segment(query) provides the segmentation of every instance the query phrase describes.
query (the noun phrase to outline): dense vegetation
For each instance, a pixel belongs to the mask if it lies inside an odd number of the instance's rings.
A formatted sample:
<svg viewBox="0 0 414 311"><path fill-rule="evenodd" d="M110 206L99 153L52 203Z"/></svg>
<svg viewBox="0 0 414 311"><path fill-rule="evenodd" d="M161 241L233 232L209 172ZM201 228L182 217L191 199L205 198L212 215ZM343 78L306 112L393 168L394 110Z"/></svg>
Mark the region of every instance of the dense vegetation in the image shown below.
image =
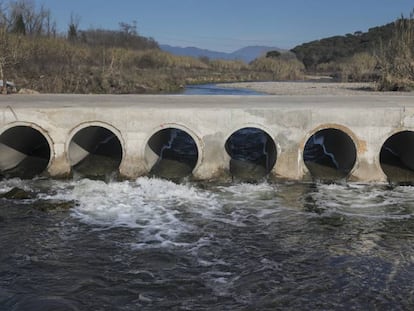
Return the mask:
<svg viewBox="0 0 414 311"><path fill-rule="evenodd" d="M414 10L407 19L402 16L393 23L369 29L368 32L357 32L343 36L336 36L306 43L298 46L291 50L304 65L307 71L318 74L327 74L344 81L377 81L378 90L414 90Z"/></svg>
<svg viewBox="0 0 414 311"><path fill-rule="evenodd" d="M378 69L380 70L381 74L379 82L379 90L414 90L414 9L413 11L408 19L402 18L396 21L395 24L393 37L381 47L378 57Z"/></svg>
<svg viewBox="0 0 414 311"><path fill-rule="evenodd" d="M35 2L28 0L17 0L6 5L0 2L0 80L14 81L19 87L31 89L41 92L58 93L146 93L173 92L190 83L198 83L285 79L290 78L299 79L303 77L303 66L299 61L276 59L248 64L238 61L224 61L175 56L160 50L157 43L151 38L146 38L138 34L136 23L119 23L119 30L95 29L82 30L78 28L79 18L72 16L65 34L59 34L53 21L50 11L43 7L36 9Z"/></svg>
<svg viewBox="0 0 414 311"><path fill-rule="evenodd" d="M318 65L333 62L337 62L345 58L353 56L358 53L374 53L379 47L381 42L387 42L392 38L394 31L394 22L386 25L369 29L368 32L364 32L358 31L353 34L348 34L344 36L336 36L310 42L294 47L291 51L295 53L299 60L303 62L307 70L316 70Z"/></svg>

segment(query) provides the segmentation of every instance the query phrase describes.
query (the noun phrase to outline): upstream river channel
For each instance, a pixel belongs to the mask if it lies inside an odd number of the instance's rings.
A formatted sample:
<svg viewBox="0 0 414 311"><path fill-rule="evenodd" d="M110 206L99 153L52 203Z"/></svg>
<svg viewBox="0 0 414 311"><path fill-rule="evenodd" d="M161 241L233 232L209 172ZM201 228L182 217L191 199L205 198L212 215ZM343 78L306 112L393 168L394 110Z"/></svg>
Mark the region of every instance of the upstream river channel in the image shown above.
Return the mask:
<svg viewBox="0 0 414 311"><path fill-rule="evenodd" d="M410 186L391 186L387 184L328 183L263 181L256 183L229 182L225 183L185 182L177 183L159 178L142 177L128 181L106 181L81 178L58 180L37 177L32 179L7 178L0 181L0 311L101 310L414 310L414 188Z"/></svg>

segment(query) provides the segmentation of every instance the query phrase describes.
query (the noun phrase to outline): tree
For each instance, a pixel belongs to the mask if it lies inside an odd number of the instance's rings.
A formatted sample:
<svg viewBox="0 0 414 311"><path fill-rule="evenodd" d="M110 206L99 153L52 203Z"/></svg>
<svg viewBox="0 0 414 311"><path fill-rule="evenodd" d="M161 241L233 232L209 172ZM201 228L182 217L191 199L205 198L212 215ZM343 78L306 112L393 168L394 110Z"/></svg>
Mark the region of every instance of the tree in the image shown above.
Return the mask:
<svg viewBox="0 0 414 311"><path fill-rule="evenodd" d="M2 1L0 1L0 26L1 28L9 26L8 25L8 20L7 11Z"/></svg>
<svg viewBox="0 0 414 311"><path fill-rule="evenodd" d="M97 46L115 48L125 48L135 50L159 49L158 43L151 38L148 38L140 36L137 31L136 22L131 23L133 24L125 23L119 23L120 27L120 30L92 29L87 30L80 33L81 39L82 42L90 46L96 47Z"/></svg>
<svg viewBox="0 0 414 311"><path fill-rule="evenodd" d="M52 16L49 10L48 13L45 19L46 36L49 37L56 37L57 31L57 29L56 20L52 20Z"/></svg>
<svg viewBox="0 0 414 311"><path fill-rule="evenodd" d="M279 51L273 50L275 51L270 51L266 53L266 58L277 58L281 56L281 53Z"/></svg>
<svg viewBox="0 0 414 311"><path fill-rule="evenodd" d="M134 20L131 24L124 22L120 22L119 24L121 32L128 36L138 36L137 25L137 21Z"/></svg>
<svg viewBox="0 0 414 311"><path fill-rule="evenodd" d="M18 14L15 18L14 24L12 29L11 31L16 34L26 35L26 27L24 22L23 15L22 14Z"/></svg>
<svg viewBox="0 0 414 311"><path fill-rule="evenodd" d="M42 35L49 31L50 31L51 21L51 12L42 5L39 10L36 10L36 6L34 0L18 0L10 3L9 16L9 26L12 30L15 26L16 21L17 21L25 26L25 33L32 36L37 35Z"/></svg>
<svg viewBox="0 0 414 311"><path fill-rule="evenodd" d="M72 42L76 41L78 38L78 31L80 19L80 17L75 15L71 14L70 20L68 28L68 40Z"/></svg>

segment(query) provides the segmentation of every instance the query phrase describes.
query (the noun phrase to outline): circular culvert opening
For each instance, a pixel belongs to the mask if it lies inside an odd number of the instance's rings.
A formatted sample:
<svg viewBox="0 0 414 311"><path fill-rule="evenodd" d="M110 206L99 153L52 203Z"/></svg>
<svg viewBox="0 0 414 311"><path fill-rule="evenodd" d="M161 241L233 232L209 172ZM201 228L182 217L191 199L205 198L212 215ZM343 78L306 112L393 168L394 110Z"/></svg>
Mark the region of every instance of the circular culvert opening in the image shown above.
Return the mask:
<svg viewBox="0 0 414 311"><path fill-rule="evenodd" d="M305 164L313 177L322 180L336 180L345 178L349 175L355 164L357 152L354 142L349 135L338 129L330 128L318 131L308 139L304 148L303 157Z"/></svg>
<svg viewBox="0 0 414 311"><path fill-rule="evenodd" d="M145 154L146 160L150 167L150 175L173 180L178 180L191 175L198 162L199 152L195 141L192 136L183 130L176 128L165 128L152 135L147 144Z"/></svg>
<svg viewBox="0 0 414 311"><path fill-rule="evenodd" d="M380 154L380 166L390 182L403 183L408 183L412 184L414 181L414 132L410 131L403 131L393 135L386 140L381 149Z"/></svg>
<svg viewBox="0 0 414 311"><path fill-rule="evenodd" d="M35 176L40 174L46 170L51 157L51 148L46 138L40 131L28 126L15 126L3 132L0 136L0 170L5 177L10 177L32 178Z"/></svg>
<svg viewBox="0 0 414 311"><path fill-rule="evenodd" d="M73 137L69 145L68 151L68 155L73 171L85 177L98 178L106 177L118 172L123 155L122 146L118 137L111 131L103 127L97 126L89 126L78 131Z"/></svg>
<svg viewBox="0 0 414 311"><path fill-rule="evenodd" d="M229 164L231 177L245 181L256 181L261 179L269 174L275 165L277 156L277 149L274 141L266 132L260 129L252 127L247 127L236 131L228 138L225 144L225 148L231 159Z"/></svg>

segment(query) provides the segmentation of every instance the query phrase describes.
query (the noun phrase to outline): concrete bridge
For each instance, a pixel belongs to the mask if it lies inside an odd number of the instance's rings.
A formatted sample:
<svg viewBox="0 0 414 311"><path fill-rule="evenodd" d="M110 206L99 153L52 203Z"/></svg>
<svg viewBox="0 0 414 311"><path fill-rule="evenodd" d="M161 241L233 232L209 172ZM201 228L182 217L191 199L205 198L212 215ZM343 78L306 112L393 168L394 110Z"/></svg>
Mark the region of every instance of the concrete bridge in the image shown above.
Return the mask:
<svg viewBox="0 0 414 311"><path fill-rule="evenodd" d="M94 171L105 172L114 170L128 179L149 174L175 178L189 175L198 180L207 180L233 177L250 180L259 179L263 177L297 180L316 178L369 182L393 181L400 182L414 182L414 96L386 96L380 95L371 96L191 96L169 95L22 95L0 97L0 171L3 175L27 177L37 174L43 174L55 177L68 177L74 172L87 172L92 166L98 166Z"/></svg>

